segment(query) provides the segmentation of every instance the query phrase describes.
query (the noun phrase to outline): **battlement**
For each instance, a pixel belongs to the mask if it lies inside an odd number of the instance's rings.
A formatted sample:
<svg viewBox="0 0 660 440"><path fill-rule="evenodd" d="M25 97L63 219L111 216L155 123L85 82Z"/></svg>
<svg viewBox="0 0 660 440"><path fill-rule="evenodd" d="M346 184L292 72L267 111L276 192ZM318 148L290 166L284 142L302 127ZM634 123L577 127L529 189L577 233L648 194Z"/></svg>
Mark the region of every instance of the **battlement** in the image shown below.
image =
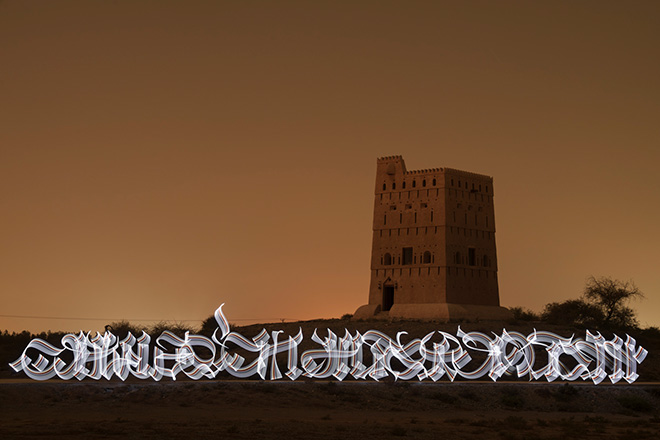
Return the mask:
<svg viewBox="0 0 660 440"><path fill-rule="evenodd" d="M438 172L443 172L445 168L431 168L433 169L413 170L408 171L404 174L409 175L411 175L416 174L414 175L420 174L424 174Z"/></svg>

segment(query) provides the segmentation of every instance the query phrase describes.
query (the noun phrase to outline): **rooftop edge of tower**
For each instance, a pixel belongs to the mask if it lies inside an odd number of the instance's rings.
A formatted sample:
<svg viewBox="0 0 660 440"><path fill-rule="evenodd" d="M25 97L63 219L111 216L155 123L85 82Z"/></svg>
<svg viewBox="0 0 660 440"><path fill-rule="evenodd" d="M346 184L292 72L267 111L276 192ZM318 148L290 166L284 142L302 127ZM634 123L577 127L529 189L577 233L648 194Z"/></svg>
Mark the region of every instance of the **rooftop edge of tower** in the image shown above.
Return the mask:
<svg viewBox="0 0 660 440"><path fill-rule="evenodd" d="M493 181L493 177L488 175L465 171L446 167L439 167L427 169L411 170L406 170L405 162L402 155L391 155L391 156L378 157L377 161L379 164L384 165L395 163L401 163L401 170L402 174L408 176L430 174L439 172L448 174L461 176L483 180L491 182ZM393 174L393 167L388 174Z"/></svg>
<svg viewBox="0 0 660 440"><path fill-rule="evenodd" d="M476 173L445 167L446 168L440 169L449 174L460 175L468 177L477 178L484 180L493 181L493 177L487 175Z"/></svg>

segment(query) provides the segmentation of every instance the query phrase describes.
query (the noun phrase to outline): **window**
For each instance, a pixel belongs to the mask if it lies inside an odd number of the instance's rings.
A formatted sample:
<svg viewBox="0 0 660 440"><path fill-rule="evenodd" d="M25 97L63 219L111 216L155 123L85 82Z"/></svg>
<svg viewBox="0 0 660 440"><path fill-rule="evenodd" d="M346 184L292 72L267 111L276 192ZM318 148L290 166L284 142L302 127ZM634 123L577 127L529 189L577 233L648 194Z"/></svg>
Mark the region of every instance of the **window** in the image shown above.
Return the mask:
<svg viewBox="0 0 660 440"><path fill-rule="evenodd" d="M457 264L461 264L461 254L458 250L455 254L454 262Z"/></svg>
<svg viewBox="0 0 660 440"><path fill-rule="evenodd" d="M387 218L385 214L384 217L384 225L386 225Z"/></svg>
<svg viewBox="0 0 660 440"><path fill-rule="evenodd" d="M396 188L396 184L394 181L392 184L392 189L395 190Z"/></svg>
<svg viewBox="0 0 660 440"><path fill-rule="evenodd" d="M425 251L423 255L423 264L430 264L431 262L431 254L429 251Z"/></svg>
<svg viewBox="0 0 660 440"><path fill-rule="evenodd" d="M404 247L402 250L402 265L408 265L413 264L413 248L411 247Z"/></svg>
<svg viewBox="0 0 660 440"><path fill-rule="evenodd" d="M432 185L435 186L436 186L436 181L435 177L432 181Z"/></svg>
<svg viewBox="0 0 660 440"><path fill-rule="evenodd" d="M433 219L434 215L432 210L431 209L430 217L430 221L433 222Z"/></svg>
<svg viewBox="0 0 660 440"><path fill-rule="evenodd" d="M412 185L413 188L417 187L416 186L416 182L417 181L413 180Z"/></svg>
<svg viewBox="0 0 660 440"><path fill-rule="evenodd" d="M422 186L425 187L426 187L426 182L425 178L422 182Z"/></svg>
<svg viewBox="0 0 660 440"><path fill-rule="evenodd" d="M468 251L468 264L471 266L475 266L476 264L476 252L475 248L469 248Z"/></svg>
<svg viewBox="0 0 660 440"><path fill-rule="evenodd" d="M400 225L402 222L402 213L400 213Z"/></svg>
<svg viewBox="0 0 660 440"><path fill-rule="evenodd" d="M383 183L383 191L387 190L386 189L386 183Z"/></svg>
<svg viewBox="0 0 660 440"><path fill-rule="evenodd" d="M392 258L390 253L385 253L383 261L384 266L385 265L391 265L392 263Z"/></svg>
<svg viewBox="0 0 660 440"><path fill-rule="evenodd" d="M402 182L402 189L405 189L406 187L406 182L404 182L406 181Z"/></svg>
<svg viewBox="0 0 660 440"><path fill-rule="evenodd" d="M487 255L483 255L483 264L482 262L483 267L487 267L489 266L488 263L488 259Z"/></svg>

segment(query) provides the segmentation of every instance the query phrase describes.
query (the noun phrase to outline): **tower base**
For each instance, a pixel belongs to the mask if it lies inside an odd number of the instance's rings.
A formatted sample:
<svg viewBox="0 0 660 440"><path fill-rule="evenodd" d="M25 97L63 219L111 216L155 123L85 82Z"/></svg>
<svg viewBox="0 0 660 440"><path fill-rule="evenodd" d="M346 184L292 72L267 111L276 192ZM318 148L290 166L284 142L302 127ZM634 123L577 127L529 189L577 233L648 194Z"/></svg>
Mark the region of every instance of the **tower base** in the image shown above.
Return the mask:
<svg viewBox="0 0 660 440"><path fill-rule="evenodd" d="M504 307L494 306L462 304L440 303L423 303L419 304L394 304L389 311L382 312L380 304L369 304L359 307L354 314L352 319L377 319L382 318L434 320L459 320L463 319L494 320L507 320L513 318L512 312Z"/></svg>

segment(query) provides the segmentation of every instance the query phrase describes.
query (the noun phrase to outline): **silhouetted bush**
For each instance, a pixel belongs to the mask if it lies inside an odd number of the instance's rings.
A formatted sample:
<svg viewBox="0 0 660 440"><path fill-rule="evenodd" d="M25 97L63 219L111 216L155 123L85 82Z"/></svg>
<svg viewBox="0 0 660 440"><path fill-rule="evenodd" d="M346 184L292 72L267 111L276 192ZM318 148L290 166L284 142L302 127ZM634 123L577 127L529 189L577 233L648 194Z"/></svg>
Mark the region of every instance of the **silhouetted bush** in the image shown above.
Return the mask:
<svg viewBox="0 0 660 440"><path fill-rule="evenodd" d="M213 314L203 321L199 334L210 338L218 327L218 324Z"/></svg>
<svg viewBox="0 0 660 440"><path fill-rule="evenodd" d="M160 335L165 331L168 331L172 333L181 338L185 338L185 333L188 332L191 334L197 334L196 329L188 325L181 323L170 323L162 321L155 324L148 328L147 333L154 337L158 337Z"/></svg>
<svg viewBox="0 0 660 440"><path fill-rule="evenodd" d="M133 324L125 320L121 320L123 321L113 322L106 326L106 330L109 331L119 338L122 339L127 336L130 331L134 336L139 337L143 331L146 331L146 327Z"/></svg>
<svg viewBox="0 0 660 440"><path fill-rule="evenodd" d="M540 319L552 324L589 326L598 325L603 322L604 316L602 312L597 306L588 303L581 299L569 300L560 303L550 303L545 306Z"/></svg>
<svg viewBox="0 0 660 440"><path fill-rule="evenodd" d="M513 307L509 309L513 314L514 320L519 321L536 321L540 320L540 315L528 309L524 309L521 307Z"/></svg>
<svg viewBox="0 0 660 440"><path fill-rule="evenodd" d="M645 297L632 281L624 282L606 277L597 277L590 276L587 281L581 298L566 301L559 303L550 303L545 306L540 319L552 324L565 325L576 325L584 327L595 327L612 330L640 329L634 310L626 306L627 301ZM521 317L523 312L521 308L513 308L514 318L517 312ZM516 319L525 320L520 317Z"/></svg>

